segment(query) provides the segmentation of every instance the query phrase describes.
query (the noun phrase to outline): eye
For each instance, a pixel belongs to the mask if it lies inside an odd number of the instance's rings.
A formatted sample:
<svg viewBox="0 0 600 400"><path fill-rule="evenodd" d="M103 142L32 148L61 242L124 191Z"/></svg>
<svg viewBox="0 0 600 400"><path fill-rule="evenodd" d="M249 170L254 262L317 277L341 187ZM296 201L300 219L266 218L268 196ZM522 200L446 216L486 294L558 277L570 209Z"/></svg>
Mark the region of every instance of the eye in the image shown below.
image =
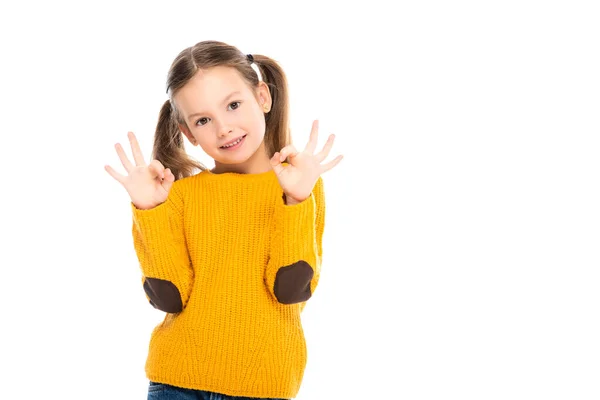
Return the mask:
<svg viewBox="0 0 600 400"><path fill-rule="evenodd" d="M201 118L196 122L196 125L200 125L198 124L202 121L206 121L208 119L205 117ZM201 122L200 126L204 125L206 122L202 123Z"/></svg>
<svg viewBox="0 0 600 400"><path fill-rule="evenodd" d="M202 126L206 124L209 118L203 117L196 121L196 125ZM238 109L241 103L240 101L236 101L229 104L229 107L233 106L235 107L232 107L233 110Z"/></svg>

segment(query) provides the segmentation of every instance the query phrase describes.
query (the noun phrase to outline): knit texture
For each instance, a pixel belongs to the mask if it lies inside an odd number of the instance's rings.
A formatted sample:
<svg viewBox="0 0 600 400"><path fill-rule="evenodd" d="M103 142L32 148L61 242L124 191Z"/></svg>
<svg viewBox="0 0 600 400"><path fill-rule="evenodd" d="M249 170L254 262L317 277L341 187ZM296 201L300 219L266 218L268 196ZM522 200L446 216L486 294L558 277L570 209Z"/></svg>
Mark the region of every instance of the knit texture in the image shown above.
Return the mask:
<svg viewBox="0 0 600 400"><path fill-rule="evenodd" d="M149 210L139 210L132 203L134 247L140 263L143 284L148 277L171 282L178 289L183 308L180 312L166 313L163 321L152 330L145 370L149 380L185 388L210 391L235 396L266 398L296 398L302 381L307 359L306 345L300 315L307 301L288 304L280 303L274 290L278 271L302 261L312 269L309 285L311 295L315 291L320 276L325 209L323 181L319 178L310 197L298 204L286 206L282 197L283 193L274 171L259 174L213 173L207 170L196 175L175 181L165 202Z"/></svg>

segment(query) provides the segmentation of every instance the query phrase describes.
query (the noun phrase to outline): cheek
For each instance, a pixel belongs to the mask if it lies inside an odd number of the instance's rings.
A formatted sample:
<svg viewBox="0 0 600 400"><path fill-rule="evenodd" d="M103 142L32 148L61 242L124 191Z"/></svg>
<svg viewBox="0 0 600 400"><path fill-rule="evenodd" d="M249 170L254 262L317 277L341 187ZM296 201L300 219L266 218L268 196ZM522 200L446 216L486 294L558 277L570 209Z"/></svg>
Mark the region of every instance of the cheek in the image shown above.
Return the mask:
<svg viewBox="0 0 600 400"><path fill-rule="evenodd" d="M198 137L197 141L199 146L205 153L209 154L214 151L215 143L216 142L212 142L204 137L199 135L196 137Z"/></svg>
<svg viewBox="0 0 600 400"><path fill-rule="evenodd" d="M260 118L257 123L257 127L260 133L264 134L265 128L266 128L266 124L264 118Z"/></svg>
<svg viewBox="0 0 600 400"><path fill-rule="evenodd" d="M255 136L264 135L265 129L265 120L264 115L261 110L253 109L243 114L239 113L237 121L239 127L251 133Z"/></svg>
<svg viewBox="0 0 600 400"><path fill-rule="evenodd" d="M263 134L265 130L266 125L265 116L263 112L259 110L256 116L255 115L254 129L256 129L258 133L259 133Z"/></svg>

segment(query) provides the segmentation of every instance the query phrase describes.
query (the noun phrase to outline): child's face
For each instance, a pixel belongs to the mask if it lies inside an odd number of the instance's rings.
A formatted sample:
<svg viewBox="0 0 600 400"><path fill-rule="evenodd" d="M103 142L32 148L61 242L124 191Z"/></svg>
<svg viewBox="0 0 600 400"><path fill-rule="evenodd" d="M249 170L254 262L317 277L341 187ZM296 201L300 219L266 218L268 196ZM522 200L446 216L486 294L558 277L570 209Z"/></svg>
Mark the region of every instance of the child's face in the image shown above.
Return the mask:
<svg viewBox="0 0 600 400"><path fill-rule="evenodd" d="M189 129L182 125L178 126L192 144L199 144L206 153L215 160L215 164L239 164L245 162L258 151L266 152L262 144L265 132L264 106L271 107L271 99L267 86L261 82L258 89L252 90L243 80L235 69L227 67L214 67L207 70L199 70L193 78L174 95L174 101L186 122ZM221 146L244 136L240 144L230 149L225 149Z"/></svg>

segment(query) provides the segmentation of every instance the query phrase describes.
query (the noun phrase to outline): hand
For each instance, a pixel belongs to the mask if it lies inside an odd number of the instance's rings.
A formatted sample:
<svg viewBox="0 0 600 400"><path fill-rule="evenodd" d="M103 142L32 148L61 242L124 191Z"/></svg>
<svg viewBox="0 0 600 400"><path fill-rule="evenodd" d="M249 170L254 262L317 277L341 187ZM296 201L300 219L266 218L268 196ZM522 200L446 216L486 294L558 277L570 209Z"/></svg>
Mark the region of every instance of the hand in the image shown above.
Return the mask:
<svg viewBox="0 0 600 400"><path fill-rule="evenodd" d="M174 176L170 170L165 168L158 160L154 160L147 166L137 140L133 132L128 132L128 136L131 146L133 155L136 165L134 166L128 159L119 143L115 145L116 150L123 165L129 176L121 175L108 165L105 165L105 170L114 178L124 186L131 198L132 203L139 209L148 209L153 208L166 201L170 188L175 180Z"/></svg>
<svg viewBox="0 0 600 400"><path fill-rule="evenodd" d="M299 153L292 145L285 146L281 151L274 154L270 161L286 197L287 204L295 204L301 202L309 197L320 175L336 166L342 160L343 155L338 156L327 164L321 165L321 163L328 155L334 142L335 135L330 135L322 150L318 154L313 154L317 145L318 131L318 120L314 120L308 143L303 151ZM289 156L289 162L287 166L280 164Z"/></svg>

